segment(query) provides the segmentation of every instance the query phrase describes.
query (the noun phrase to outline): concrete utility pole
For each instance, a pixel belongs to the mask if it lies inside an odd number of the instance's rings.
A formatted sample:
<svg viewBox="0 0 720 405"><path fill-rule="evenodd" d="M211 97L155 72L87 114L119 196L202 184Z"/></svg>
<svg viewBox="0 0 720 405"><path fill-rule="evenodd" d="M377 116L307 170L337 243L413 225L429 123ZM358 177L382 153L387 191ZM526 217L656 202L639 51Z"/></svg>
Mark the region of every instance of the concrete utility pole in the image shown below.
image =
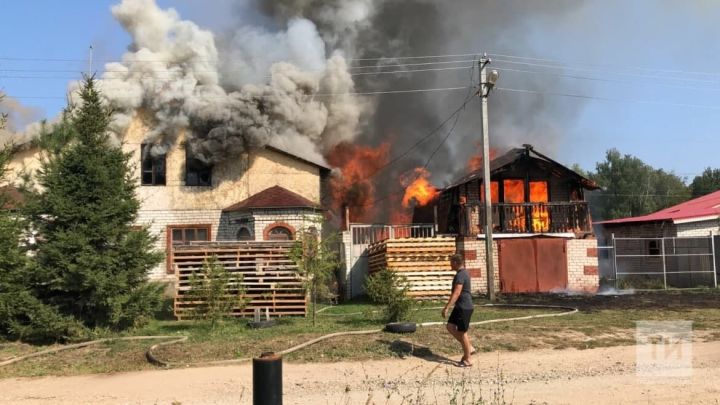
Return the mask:
<svg viewBox="0 0 720 405"><path fill-rule="evenodd" d="M479 62L480 76L480 89L478 93L481 98L482 120L482 143L484 199L485 221L485 228L484 228L486 252L487 288L488 299L495 302L493 251L493 239L492 234L493 218L491 206L491 179L490 168L489 145L488 104L488 96L498 77L498 73L494 69L488 76L486 68L490 61L485 53Z"/></svg>

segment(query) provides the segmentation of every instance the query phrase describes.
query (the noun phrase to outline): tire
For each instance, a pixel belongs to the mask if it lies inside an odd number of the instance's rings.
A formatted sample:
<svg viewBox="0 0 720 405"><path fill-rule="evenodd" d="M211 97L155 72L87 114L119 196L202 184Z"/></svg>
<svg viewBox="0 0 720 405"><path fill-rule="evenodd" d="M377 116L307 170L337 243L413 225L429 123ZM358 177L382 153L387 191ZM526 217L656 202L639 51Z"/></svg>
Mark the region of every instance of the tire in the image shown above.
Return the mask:
<svg viewBox="0 0 720 405"><path fill-rule="evenodd" d="M415 333L417 325L411 322L396 322L394 323L390 323L386 324L385 329L387 332L396 333Z"/></svg>
<svg viewBox="0 0 720 405"><path fill-rule="evenodd" d="M259 329L272 327L276 325L278 323L274 320L267 320L265 321L252 321L248 323L248 327L252 328L253 329Z"/></svg>

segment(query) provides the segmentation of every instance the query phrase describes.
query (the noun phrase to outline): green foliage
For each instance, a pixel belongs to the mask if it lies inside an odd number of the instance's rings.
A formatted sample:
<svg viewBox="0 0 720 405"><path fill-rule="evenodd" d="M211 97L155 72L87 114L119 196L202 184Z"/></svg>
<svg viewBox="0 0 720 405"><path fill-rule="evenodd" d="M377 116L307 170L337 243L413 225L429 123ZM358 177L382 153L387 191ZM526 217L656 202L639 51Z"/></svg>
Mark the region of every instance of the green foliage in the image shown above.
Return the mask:
<svg viewBox="0 0 720 405"><path fill-rule="evenodd" d="M220 320L230 315L234 308L240 310L247 304L242 275L229 273L214 255L209 260L205 261L200 272L193 272L190 277L190 289L188 294L191 300L198 303L194 308L193 315L197 318L210 321L213 329Z"/></svg>
<svg viewBox="0 0 720 405"><path fill-rule="evenodd" d="M607 152L605 161L597 163L595 173L590 173L589 177L594 180L602 187L603 191L589 194L590 205L592 210L593 219L599 220L644 215L690 199L690 192L683 179L662 169L655 169L632 155L622 155L616 149L612 149Z"/></svg>
<svg viewBox="0 0 720 405"><path fill-rule="evenodd" d="M296 264L298 268L298 274L303 281L304 290L310 294L312 303L312 315L313 325L315 325L318 299L329 298L333 295L331 287L335 272L339 267L341 262L339 258L339 236L336 232L321 236L317 231L318 227L311 227L298 232L298 238L290 252L290 257Z"/></svg>
<svg viewBox="0 0 720 405"><path fill-rule="evenodd" d="M713 169L709 167L703 171L702 175L695 177L690 185L691 194L693 199L716 191L720 190L720 169Z"/></svg>
<svg viewBox="0 0 720 405"><path fill-rule="evenodd" d="M155 238L150 235L147 228L137 229L133 227L140 204L135 195L136 181L133 177L130 156L110 141L108 133L111 112L102 102L93 80L89 77L81 90L82 105L67 110L61 123L53 127L45 137L63 139L46 150L48 157L43 162L36 178L38 188L29 187L24 212L38 236L30 281L39 300L56 309L64 316L71 316L89 328L102 327L124 329L142 324L155 312L161 303L162 286L148 283L147 273L162 260L162 255L153 250Z"/></svg>
<svg viewBox="0 0 720 405"><path fill-rule="evenodd" d="M369 297L373 302L384 306L384 316L387 322L398 322L407 321L411 312L414 307L415 301L407 295L408 288L406 279L387 269L384 269L367 278L365 284L366 290Z"/></svg>

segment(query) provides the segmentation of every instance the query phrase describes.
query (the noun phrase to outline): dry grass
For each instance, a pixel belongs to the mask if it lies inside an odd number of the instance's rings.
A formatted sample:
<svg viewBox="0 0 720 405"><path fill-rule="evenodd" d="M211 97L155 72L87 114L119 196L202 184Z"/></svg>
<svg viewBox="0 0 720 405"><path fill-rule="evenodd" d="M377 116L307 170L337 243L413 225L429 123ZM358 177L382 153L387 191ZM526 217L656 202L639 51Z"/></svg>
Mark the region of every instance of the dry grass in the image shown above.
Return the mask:
<svg viewBox="0 0 720 405"><path fill-rule="evenodd" d="M503 296L505 302L527 302L578 306L580 313L569 316L487 324L471 328L471 336L477 349L484 352L529 350L539 348L562 349L568 348L585 349L597 347L634 344L635 320L692 320L700 338L706 341L720 340L720 309L716 306L720 295L714 291L686 293L645 293L632 296L606 297ZM314 329L309 319L295 318L282 319L278 327L259 330L247 329L245 320L232 320L215 329L204 323L168 321L155 321L147 327L132 332L137 335L188 335L188 342L162 348L156 352L162 359L181 363L251 357L265 351L278 351L328 333L343 331L381 328L382 323L373 312L379 308L366 303L340 305L325 312ZM286 361L299 362L348 361L413 356L439 361L458 360L460 346L449 337L443 326L421 328L412 335L379 334L360 337L353 336L331 339L286 356ZM29 360L0 368L0 378L19 376L64 375L128 371L154 368L143 357L149 342L115 342ZM507 318L549 312L541 309L478 308L472 320ZM0 359L45 349L17 343L0 343ZM415 320L420 322L441 320L438 309L423 309L415 314Z"/></svg>

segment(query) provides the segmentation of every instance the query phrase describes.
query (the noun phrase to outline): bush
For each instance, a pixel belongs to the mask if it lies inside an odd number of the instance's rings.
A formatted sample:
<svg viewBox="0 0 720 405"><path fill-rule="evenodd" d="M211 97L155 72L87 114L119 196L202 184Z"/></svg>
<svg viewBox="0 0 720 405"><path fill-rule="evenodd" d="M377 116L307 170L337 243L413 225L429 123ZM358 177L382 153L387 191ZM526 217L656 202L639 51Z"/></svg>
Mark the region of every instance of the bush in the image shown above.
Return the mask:
<svg viewBox="0 0 720 405"><path fill-rule="evenodd" d="M413 299L407 296L408 287L406 279L387 269L383 269L367 278L365 285L369 297L373 302L384 306L384 317L387 322L400 322L407 321L415 303Z"/></svg>
<svg viewBox="0 0 720 405"><path fill-rule="evenodd" d="M214 329L217 322L230 315L234 309L242 309L248 303L244 296L245 292L242 275L234 275L227 271L221 263L214 256L204 262L202 270L191 274L189 295L192 301L197 303L193 310L194 317L199 319L208 320Z"/></svg>

